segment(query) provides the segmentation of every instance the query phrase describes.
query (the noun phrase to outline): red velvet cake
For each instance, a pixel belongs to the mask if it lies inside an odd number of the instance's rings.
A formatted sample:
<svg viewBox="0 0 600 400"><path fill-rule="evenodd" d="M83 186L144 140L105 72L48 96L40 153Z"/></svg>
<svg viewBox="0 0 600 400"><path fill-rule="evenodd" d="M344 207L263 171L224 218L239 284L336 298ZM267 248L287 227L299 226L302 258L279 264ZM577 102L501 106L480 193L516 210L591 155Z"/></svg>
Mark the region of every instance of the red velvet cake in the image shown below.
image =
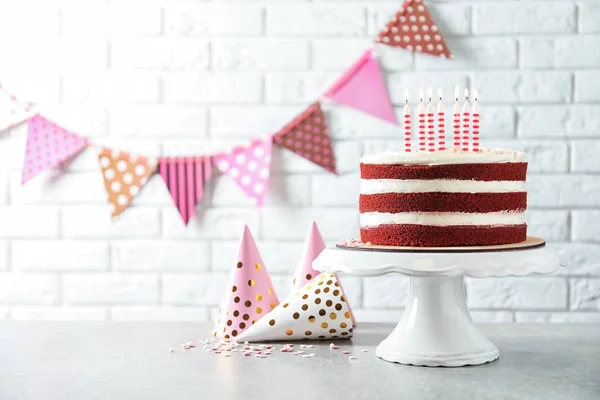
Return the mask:
<svg viewBox="0 0 600 400"><path fill-rule="evenodd" d="M527 166L526 155L521 152L498 149L482 149L476 152L464 152L456 148L433 152L388 152L364 156L361 160L361 192L360 197L361 241L379 245L431 247L491 245L516 243L526 240L527 230L524 215L527 204L527 196L525 188Z"/></svg>

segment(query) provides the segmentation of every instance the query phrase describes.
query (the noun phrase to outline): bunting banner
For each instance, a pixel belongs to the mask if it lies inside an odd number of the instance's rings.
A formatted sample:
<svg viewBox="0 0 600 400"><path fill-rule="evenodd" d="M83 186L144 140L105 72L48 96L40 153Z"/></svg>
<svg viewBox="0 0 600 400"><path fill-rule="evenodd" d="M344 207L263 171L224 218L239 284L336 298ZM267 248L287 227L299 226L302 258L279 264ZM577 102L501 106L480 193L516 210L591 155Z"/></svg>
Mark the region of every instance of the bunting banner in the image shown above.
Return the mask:
<svg viewBox="0 0 600 400"><path fill-rule="evenodd" d="M397 124L397 118L393 107L378 63L374 58L371 50L367 50L355 64L351 66L333 86L326 92L324 96L334 101L348 106L393 124Z"/></svg>
<svg viewBox="0 0 600 400"><path fill-rule="evenodd" d="M289 150L334 174L338 173L328 126L319 100L312 104L275 134L266 139L253 139L249 145L237 147L228 152L180 158L163 158L159 160L133 155L102 147L98 156L113 217L117 216L126 208L152 175L159 170L184 223L188 224L195 214L197 204L202 200L207 182L212 178L212 167L229 176L247 195L255 200L258 206L264 203L270 177L271 155L273 143ZM27 120L28 130L22 176L23 184L47 169L57 166L87 147L96 147L85 138L77 135L53 123L36 113L31 103L22 101L0 84L0 132ZM378 61L371 50L367 50L335 83L321 98L326 98L396 125L397 118L390 100ZM378 36L376 42L395 47L451 58L450 52L423 0L406 0L401 8Z"/></svg>
<svg viewBox="0 0 600 400"><path fill-rule="evenodd" d="M117 151L106 148L102 148L98 156L99 161L103 175L112 217L115 217L124 211L143 186L147 183L148 178L156 172L157 164L156 160Z"/></svg>
<svg viewBox="0 0 600 400"><path fill-rule="evenodd" d="M36 115L28 119L26 147L21 179L22 185L46 169L54 168L72 156L78 153L87 146L87 139L74 134L59 126L39 115Z"/></svg>
<svg viewBox="0 0 600 400"><path fill-rule="evenodd" d="M2 84L0 82L0 133L3 133L24 122L34 115L34 112L31 104L23 102L10 92L3 88Z"/></svg>
<svg viewBox="0 0 600 400"><path fill-rule="evenodd" d="M221 153L213 156L213 163L219 171L227 175L250 197L255 199L258 206L263 205L269 182L270 174L272 143L272 137L265 139L255 139L247 146L242 146L235 148L231 153Z"/></svg>
<svg viewBox="0 0 600 400"><path fill-rule="evenodd" d="M332 148L329 131L319 102L313 104L278 132L273 138L274 143L291 151L305 158L328 171L337 174L335 157Z"/></svg>
<svg viewBox="0 0 600 400"><path fill-rule="evenodd" d="M378 42L389 46L400 47L404 48L410 51L422 52L441 57L450 58L451 54L443 38L440 33L437 25L431 16L427 7L422 0L406 0L402 7L379 35Z"/></svg>
<svg viewBox="0 0 600 400"><path fill-rule="evenodd" d="M159 163L158 170L170 193L175 205L178 209L183 222L187 225L189 221L195 214L196 210L196 206L201 200L204 194L205 186L211 177L212 170L211 157L181 157L163 158L159 159Z"/></svg>

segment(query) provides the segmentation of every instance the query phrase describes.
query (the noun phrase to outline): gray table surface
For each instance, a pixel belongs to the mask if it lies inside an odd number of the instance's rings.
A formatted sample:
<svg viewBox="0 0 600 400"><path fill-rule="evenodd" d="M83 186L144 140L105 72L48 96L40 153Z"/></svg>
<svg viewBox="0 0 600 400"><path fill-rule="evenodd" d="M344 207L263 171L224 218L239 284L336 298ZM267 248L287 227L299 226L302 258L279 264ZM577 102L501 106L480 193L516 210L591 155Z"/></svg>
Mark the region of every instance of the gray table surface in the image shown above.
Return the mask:
<svg viewBox="0 0 600 400"><path fill-rule="evenodd" d="M274 353L264 360L235 353L229 358L201 350L202 346L189 350L180 349L179 343L209 338L210 325L198 323L51 322L8 322L0 323L0 399L128 399L243 399L247 400L290 399L533 399L600 399L600 327L592 325L524 325L495 324L483 325L482 329L500 350L500 360L477 367L447 368L412 367L385 362L375 357L374 348L394 327L386 324L359 324L353 341L338 341L342 349L330 350L328 340L307 351L317 354L315 358L303 358L287 353ZM340 352L345 349L351 350L357 358L352 361Z"/></svg>

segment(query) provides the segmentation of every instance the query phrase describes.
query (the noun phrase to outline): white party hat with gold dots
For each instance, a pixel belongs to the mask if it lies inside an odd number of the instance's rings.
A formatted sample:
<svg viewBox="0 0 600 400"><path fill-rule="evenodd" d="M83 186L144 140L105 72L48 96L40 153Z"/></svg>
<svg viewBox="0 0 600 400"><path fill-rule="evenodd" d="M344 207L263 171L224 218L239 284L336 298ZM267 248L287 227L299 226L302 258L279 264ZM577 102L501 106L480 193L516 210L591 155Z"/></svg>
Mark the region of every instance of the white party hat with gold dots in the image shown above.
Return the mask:
<svg viewBox="0 0 600 400"><path fill-rule="evenodd" d="M353 331L350 311L344 295L340 288L339 282L334 274L322 273L298 291L289 296L285 301L274 309L270 313L243 332L237 337L238 341L265 341L314 339L344 339L352 337Z"/></svg>

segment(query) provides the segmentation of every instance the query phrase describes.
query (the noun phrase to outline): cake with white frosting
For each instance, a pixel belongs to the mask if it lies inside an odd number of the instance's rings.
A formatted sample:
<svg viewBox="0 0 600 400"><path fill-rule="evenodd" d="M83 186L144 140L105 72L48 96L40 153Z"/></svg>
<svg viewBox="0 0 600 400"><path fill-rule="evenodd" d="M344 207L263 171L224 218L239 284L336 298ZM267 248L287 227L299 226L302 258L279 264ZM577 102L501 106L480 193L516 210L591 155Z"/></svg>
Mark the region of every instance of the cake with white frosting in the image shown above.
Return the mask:
<svg viewBox="0 0 600 400"><path fill-rule="evenodd" d="M526 155L522 152L499 149L483 149L468 152L453 148L434 152L386 152L364 156L361 160L360 225L361 241L379 245L433 247L495 245L514 243L526 240L527 228L524 215L527 204L527 196L525 188L527 165Z"/></svg>

